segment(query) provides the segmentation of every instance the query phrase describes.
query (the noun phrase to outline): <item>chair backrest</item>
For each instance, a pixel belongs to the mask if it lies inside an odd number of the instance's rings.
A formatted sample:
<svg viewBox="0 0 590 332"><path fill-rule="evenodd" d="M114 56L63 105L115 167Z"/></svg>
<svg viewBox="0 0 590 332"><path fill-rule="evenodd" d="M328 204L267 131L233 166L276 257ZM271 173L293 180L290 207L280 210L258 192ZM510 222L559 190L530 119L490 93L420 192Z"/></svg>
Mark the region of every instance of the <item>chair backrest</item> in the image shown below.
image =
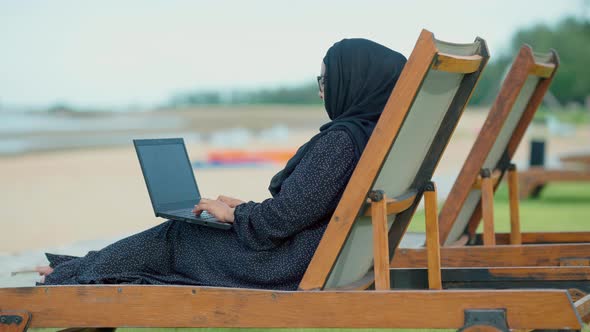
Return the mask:
<svg viewBox="0 0 590 332"><path fill-rule="evenodd" d="M553 50L546 54L535 54L528 45L523 45L512 65L511 69L505 78L499 93L463 166L441 210L439 217L441 244L446 245L453 243L463 234L468 233L474 234L481 219L481 192L472 188L482 168L486 168L492 171L500 172L500 180L508 168L515 151L532 119L546 92L559 65L558 54Z"/></svg>
<svg viewBox="0 0 590 332"><path fill-rule="evenodd" d="M395 197L411 191L418 193L411 207L406 211L388 217L390 258L394 252L410 221L422 195L423 188L430 180L440 158L489 57L485 41L479 38L472 44L452 44L436 40L430 31L423 30L411 55L408 60L336 209L312 260L300 284L300 289L312 289L335 288L357 282L369 273L373 264L371 219L362 215L367 207L366 202L370 190L383 190L388 197Z"/></svg>

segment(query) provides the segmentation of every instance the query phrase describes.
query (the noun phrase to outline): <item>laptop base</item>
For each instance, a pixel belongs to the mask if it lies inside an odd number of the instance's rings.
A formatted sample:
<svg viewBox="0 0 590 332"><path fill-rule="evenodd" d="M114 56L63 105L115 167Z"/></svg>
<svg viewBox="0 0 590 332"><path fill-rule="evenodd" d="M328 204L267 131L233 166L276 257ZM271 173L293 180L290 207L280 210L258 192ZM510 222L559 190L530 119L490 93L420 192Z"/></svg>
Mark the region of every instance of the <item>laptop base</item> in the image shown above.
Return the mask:
<svg viewBox="0 0 590 332"><path fill-rule="evenodd" d="M201 219L197 217L191 218L183 217L160 213L156 216L168 219L178 221L182 221L191 223L203 226L211 227L224 230L229 230L232 226L232 224L219 221L210 221Z"/></svg>

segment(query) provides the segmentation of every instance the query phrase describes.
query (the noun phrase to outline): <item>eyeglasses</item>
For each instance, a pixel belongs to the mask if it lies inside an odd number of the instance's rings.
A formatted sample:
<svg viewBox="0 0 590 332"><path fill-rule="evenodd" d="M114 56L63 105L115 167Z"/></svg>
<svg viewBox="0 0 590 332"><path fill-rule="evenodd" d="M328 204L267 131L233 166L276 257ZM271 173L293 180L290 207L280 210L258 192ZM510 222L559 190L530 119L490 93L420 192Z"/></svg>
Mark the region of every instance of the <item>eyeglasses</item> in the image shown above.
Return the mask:
<svg viewBox="0 0 590 332"><path fill-rule="evenodd" d="M318 87L320 92L324 92L323 91L326 79L326 76L324 75L320 76L317 76Z"/></svg>

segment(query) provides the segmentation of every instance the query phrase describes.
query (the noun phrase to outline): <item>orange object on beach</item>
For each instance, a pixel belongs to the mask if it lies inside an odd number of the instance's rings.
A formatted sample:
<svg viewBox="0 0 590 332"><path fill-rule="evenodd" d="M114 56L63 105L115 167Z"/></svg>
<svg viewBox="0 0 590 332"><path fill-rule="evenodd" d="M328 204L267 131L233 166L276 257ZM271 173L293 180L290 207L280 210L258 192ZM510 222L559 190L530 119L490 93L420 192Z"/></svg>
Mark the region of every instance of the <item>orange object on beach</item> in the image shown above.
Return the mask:
<svg viewBox="0 0 590 332"><path fill-rule="evenodd" d="M264 162L285 163L295 154L296 150L292 149L284 150L259 150L255 151L249 150L244 150L231 149L227 150L217 150L208 153L207 161L214 162L219 162L230 163L234 162L238 163L243 162Z"/></svg>

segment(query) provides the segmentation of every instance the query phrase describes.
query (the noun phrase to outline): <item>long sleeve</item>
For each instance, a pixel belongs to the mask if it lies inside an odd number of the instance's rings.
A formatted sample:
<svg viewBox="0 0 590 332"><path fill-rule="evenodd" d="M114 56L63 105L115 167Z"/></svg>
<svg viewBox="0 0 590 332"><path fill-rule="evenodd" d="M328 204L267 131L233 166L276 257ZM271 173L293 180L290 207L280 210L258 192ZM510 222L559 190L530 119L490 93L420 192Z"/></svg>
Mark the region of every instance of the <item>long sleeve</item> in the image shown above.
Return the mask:
<svg viewBox="0 0 590 332"><path fill-rule="evenodd" d="M329 218L335 209L352 173L357 161L354 153L354 146L348 134L342 131L331 131L316 141L289 177L284 181L279 194L260 203L250 202L238 205L235 210L234 229L240 241L246 246L254 250L268 250L276 247L303 230Z"/></svg>

